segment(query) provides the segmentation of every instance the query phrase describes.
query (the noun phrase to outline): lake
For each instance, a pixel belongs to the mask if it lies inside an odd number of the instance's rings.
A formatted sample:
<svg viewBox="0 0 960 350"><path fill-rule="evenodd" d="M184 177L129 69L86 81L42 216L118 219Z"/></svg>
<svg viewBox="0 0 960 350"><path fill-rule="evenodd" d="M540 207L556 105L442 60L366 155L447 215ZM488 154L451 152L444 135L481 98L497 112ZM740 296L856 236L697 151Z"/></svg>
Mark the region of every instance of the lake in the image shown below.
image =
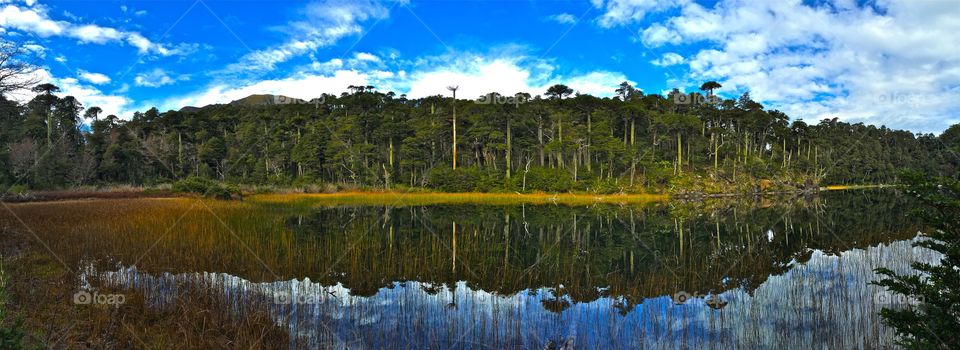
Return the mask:
<svg viewBox="0 0 960 350"><path fill-rule="evenodd" d="M284 200L264 200L255 196L240 203L182 198L73 201L17 204L9 206L55 254L81 274L80 288L105 284L141 291L156 308L166 307L185 285L203 285L229 302L222 312L243 314L246 305L265 305L277 324L291 332L290 348L511 348L534 349L573 347L579 349L695 348L893 348L893 331L882 324L877 314L882 307L902 307L904 302L869 284L879 266L905 273L913 260L932 261L934 254L910 245L922 228L907 215L914 203L894 190L827 191L807 198L769 199L751 198L582 205L499 203L494 205L406 203L402 198L377 205L340 203L318 197L290 195Z"/></svg>

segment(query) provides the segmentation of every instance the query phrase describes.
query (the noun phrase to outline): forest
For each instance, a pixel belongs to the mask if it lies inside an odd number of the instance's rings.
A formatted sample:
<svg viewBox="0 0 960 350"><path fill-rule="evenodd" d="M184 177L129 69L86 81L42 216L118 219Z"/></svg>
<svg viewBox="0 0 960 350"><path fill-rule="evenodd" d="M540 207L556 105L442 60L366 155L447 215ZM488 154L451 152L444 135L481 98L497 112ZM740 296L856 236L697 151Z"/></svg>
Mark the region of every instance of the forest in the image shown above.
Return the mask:
<svg viewBox="0 0 960 350"><path fill-rule="evenodd" d="M610 88L616 96L604 98L574 93L574 87L557 84L540 94L488 95L467 99L441 95L415 99L367 86L351 86L339 96L324 94L310 100L271 95L255 95L229 103L161 112L154 108L128 116L104 115L98 106L85 107L73 96L59 96L59 87L44 82L31 88L36 95L25 105L0 97L0 183L41 189L110 184L155 185L193 176L238 184L265 184L294 187L309 184L330 184L346 188L430 188L446 191L470 191L632 193L636 192L709 193L809 187L832 184L893 184L900 170L913 169L939 176L955 174L959 163L955 152L960 148L960 126L955 125L940 136L828 119L812 125L763 106L746 93L732 100L714 93L723 86L710 80L698 92L686 93L675 89L667 95L647 94L626 82Z"/></svg>

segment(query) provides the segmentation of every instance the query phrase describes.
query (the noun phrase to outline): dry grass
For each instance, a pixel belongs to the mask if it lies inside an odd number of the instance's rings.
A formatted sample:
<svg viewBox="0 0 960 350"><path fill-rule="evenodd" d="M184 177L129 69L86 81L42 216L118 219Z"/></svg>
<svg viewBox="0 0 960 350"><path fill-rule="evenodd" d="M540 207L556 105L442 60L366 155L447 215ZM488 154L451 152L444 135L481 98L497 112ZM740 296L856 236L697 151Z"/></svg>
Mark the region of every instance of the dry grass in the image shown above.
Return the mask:
<svg viewBox="0 0 960 350"><path fill-rule="evenodd" d="M84 245L83 240L92 242L105 238L104 245L112 245L104 236L94 237L87 229L104 229L110 226L109 219L139 215L132 205L143 200L117 200L127 210L104 204L116 201L83 200L46 203L29 203L8 205L27 223L28 230L5 209L0 210L0 241L2 245L3 263L11 278L10 289L12 310L23 317L30 336L28 343L45 348L148 349L198 348L252 348L287 348L288 335L285 329L277 326L273 321L266 305L248 304L242 315L223 312L232 301L223 298L218 290L202 285L181 286L181 292L169 305L158 307L146 301L148 296L135 289L123 289L94 280L89 281L99 294L121 294L126 300L120 305L75 304L73 299L81 284L78 268L83 257L95 255L105 259L112 255L107 251L94 251L97 245ZM84 226L82 216L92 219L98 225ZM179 203L182 199L156 200L160 203ZM32 236L35 232L45 244ZM47 251L44 244L54 252Z"/></svg>
<svg viewBox="0 0 960 350"><path fill-rule="evenodd" d="M305 194L269 194L252 196L251 200L273 203L286 203L302 201L318 204L329 205L372 205L415 206L445 204L517 205L524 204L551 204L575 206L598 204L647 204L665 201L669 197L658 194L629 194L607 195L579 194L568 193L556 194L536 193L532 194L508 193L414 193L392 192L343 192L339 193Z"/></svg>
<svg viewBox="0 0 960 350"><path fill-rule="evenodd" d="M832 185L826 186L821 188L821 190L833 191L842 190L848 190L869 189L873 189L886 188L895 187L892 185L876 184L878 185Z"/></svg>

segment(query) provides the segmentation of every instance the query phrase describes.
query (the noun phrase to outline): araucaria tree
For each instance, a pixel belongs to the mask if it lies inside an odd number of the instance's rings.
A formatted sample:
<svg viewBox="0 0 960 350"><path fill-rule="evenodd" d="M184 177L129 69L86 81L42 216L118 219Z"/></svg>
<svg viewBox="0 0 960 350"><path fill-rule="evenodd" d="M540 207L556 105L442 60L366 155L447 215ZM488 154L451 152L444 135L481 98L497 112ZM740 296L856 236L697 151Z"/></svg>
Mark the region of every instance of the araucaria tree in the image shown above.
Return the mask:
<svg viewBox="0 0 960 350"><path fill-rule="evenodd" d="M830 119L814 125L790 120L783 112L767 109L745 93L735 98L719 98L720 83L706 82L700 87L711 99L678 99L679 89L666 96L645 93L628 82L610 88L612 98L575 94L573 88L558 83L543 91L506 96L490 95L481 102L463 99L439 95L414 99L366 86L350 86L348 92L315 99L323 103L276 104L271 96L256 95L227 104L163 111L154 108L127 116L106 115L96 105L86 108L51 84L33 85L34 97L25 105L0 97L0 183L46 188L109 183L154 184L195 176L235 183L293 185L313 183L384 187L407 186L463 191L705 192L756 191L769 187L804 190L821 184L895 183L898 169L913 168L935 175L953 174L958 161L948 152L958 144L954 131L943 138Z"/></svg>

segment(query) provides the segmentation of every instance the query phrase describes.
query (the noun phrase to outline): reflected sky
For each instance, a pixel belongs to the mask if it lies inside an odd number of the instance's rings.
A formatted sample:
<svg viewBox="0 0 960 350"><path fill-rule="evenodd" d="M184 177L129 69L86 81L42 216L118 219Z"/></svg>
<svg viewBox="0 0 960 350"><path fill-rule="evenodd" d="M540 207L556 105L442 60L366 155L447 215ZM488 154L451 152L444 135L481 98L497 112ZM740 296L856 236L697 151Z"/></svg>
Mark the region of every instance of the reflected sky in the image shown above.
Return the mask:
<svg viewBox="0 0 960 350"><path fill-rule="evenodd" d="M265 301L278 323L293 334L291 347L408 348L544 348L569 343L578 348L794 348L798 347L871 348L892 346L892 332L881 324L877 312L889 302L868 282L877 278L872 269L883 267L906 273L912 260L932 261L934 256L910 245L920 228L905 216L911 204L892 191L863 191L781 202L749 201L745 203L679 202L648 206L482 206L372 207L316 206L291 208L254 206L221 210L226 222L237 225L237 237L247 247L228 246L230 238L215 238L209 249L198 239L199 248L219 253L215 264L205 264L182 250L169 251L174 255L133 265L114 255L113 265L92 260L85 263L88 278L143 291L160 307L177 295L180 284L208 284L237 306ZM274 275L251 272L250 250L258 253Z"/></svg>

